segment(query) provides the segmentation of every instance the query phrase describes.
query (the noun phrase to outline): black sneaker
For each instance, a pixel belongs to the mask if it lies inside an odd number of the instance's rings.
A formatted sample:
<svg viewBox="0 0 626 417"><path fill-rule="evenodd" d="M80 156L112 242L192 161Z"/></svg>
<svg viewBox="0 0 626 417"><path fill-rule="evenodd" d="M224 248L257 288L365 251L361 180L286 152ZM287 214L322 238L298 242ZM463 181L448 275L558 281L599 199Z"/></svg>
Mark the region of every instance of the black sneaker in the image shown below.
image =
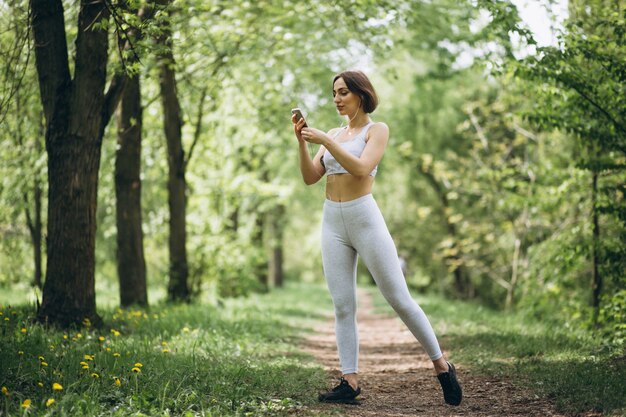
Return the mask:
<svg viewBox="0 0 626 417"><path fill-rule="evenodd" d="M334 403L354 404L358 404L360 402L355 398L360 394L361 390L359 386L355 391L351 386L346 379L341 378L340 384L334 388L330 391L325 393L319 394L319 401L323 402Z"/></svg>
<svg viewBox="0 0 626 417"><path fill-rule="evenodd" d="M443 391L444 397L445 402L450 405L458 406L461 402L462 398L462 390L456 376L456 371L454 365L448 362L447 363L449 367L448 372L444 372L437 375L437 377L441 385Z"/></svg>

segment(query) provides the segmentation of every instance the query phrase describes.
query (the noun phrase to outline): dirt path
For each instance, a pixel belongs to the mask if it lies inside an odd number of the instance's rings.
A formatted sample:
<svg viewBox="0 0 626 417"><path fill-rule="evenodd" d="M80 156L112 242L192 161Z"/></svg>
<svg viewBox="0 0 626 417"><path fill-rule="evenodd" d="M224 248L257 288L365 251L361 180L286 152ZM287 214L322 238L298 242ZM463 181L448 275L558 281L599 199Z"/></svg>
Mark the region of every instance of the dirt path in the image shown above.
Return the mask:
<svg viewBox="0 0 626 417"><path fill-rule="evenodd" d="M362 290L359 294L359 310L358 317L360 341L360 356L359 361L362 404L356 405L339 405L319 404L313 410L324 415L359 417L451 416L562 416L554 411L550 403L514 386L509 382L475 374L460 363L456 363L458 376L464 390L463 403L458 407L451 407L444 404L439 384L434 374L430 360L405 326L398 318L374 314L371 297ZM316 328L316 332L306 339L305 350L314 355L329 372L329 387L336 384L340 375L334 335L334 320L331 316L325 323Z"/></svg>

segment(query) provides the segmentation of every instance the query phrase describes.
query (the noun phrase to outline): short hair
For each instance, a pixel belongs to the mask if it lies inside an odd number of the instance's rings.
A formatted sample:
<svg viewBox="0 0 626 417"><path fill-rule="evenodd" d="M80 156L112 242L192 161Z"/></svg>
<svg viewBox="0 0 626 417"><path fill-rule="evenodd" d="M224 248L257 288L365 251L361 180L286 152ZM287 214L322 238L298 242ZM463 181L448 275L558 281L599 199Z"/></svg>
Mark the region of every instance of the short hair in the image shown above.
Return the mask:
<svg viewBox="0 0 626 417"><path fill-rule="evenodd" d="M362 100L363 108L366 113L371 113L378 107L378 98L374 88L367 76L361 71L352 71L344 71L336 75L333 80L333 88L337 79L342 78L346 84L347 88L352 92L360 96Z"/></svg>

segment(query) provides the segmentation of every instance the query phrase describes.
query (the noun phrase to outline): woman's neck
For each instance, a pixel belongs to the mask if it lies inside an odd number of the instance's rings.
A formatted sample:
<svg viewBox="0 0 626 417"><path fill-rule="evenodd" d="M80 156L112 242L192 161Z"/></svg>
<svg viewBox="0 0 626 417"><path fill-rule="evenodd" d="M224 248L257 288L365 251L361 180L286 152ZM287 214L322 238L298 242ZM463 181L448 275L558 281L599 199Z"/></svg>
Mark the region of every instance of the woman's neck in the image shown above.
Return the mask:
<svg viewBox="0 0 626 417"><path fill-rule="evenodd" d="M362 127L371 121L368 114L362 111L362 109L359 109L358 114L349 119L348 128L351 129L356 129Z"/></svg>

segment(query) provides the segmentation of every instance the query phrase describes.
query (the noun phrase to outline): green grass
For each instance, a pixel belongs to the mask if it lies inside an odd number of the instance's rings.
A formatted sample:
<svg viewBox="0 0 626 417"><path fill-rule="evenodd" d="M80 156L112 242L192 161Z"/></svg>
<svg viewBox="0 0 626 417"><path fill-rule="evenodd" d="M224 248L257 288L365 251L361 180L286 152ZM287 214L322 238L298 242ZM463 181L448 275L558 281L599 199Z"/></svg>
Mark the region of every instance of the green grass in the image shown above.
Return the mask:
<svg viewBox="0 0 626 417"><path fill-rule="evenodd" d="M228 300L218 306L199 304L171 306L157 304L148 311L111 309L100 311L106 324L104 329L83 329L66 332L46 329L32 322L33 307L0 307L0 385L8 391L0 397L0 415L85 415L130 416L191 415L212 416L285 415L316 400L310 393L324 388L326 376L323 369L296 348L299 339L325 313L332 311L332 305L325 289L320 286L294 285L268 294ZM31 400L28 409L21 407L25 400ZM62 390L52 390L55 383L62 385ZM45 406L49 399L55 400L50 406Z"/></svg>
<svg viewBox="0 0 626 417"><path fill-rule="evenodd" d="M19 307L0 306L0 386L7 388L7 395L0 394L0 415L166 416L254 416L307 415L306 407L316 400L312 393L325 388L326 375L323 370L297 348L303 334L333 309L325 286L298 284L268 294L225 300L219 305L203 303L172 306L157 303L149 311L106 308L100 310L106 327L101 329L83 329L66 332L46 329L32 322L33 307L24 302ZM561 412L574 415L595 411L610 415L623 415L626 408L626 361L611 356L590 332L539 321L520 314L497 312L471 303L447 300L431 295L418 297L450 358L480 373L508 379L553 400ZM377 308L392 314L375 287L372 291ZM19 291L3 294L4 299L26 300ZM28 409L20 407L26 399L31 401ZM61 384L62 390L53 390L53 383ZM55 402L46 406L50 398Z"/></svg>
<svg viewBox="0 0 626 417"><path fill-rule="evenodd" d="M547 323L520 313L508 313L491 310L473 303L447 300L433 295L415 297L428 316L448 356L468 366L477 372L508 379L532 390L539 395L552 400L561 412L572 414L591 412L600 412L606 415L626 415L626 358L612 356L599 338L584 329L568 328L554 322ZM375 304L379 311L393 313L377 290L373 289Z"/></svg>

